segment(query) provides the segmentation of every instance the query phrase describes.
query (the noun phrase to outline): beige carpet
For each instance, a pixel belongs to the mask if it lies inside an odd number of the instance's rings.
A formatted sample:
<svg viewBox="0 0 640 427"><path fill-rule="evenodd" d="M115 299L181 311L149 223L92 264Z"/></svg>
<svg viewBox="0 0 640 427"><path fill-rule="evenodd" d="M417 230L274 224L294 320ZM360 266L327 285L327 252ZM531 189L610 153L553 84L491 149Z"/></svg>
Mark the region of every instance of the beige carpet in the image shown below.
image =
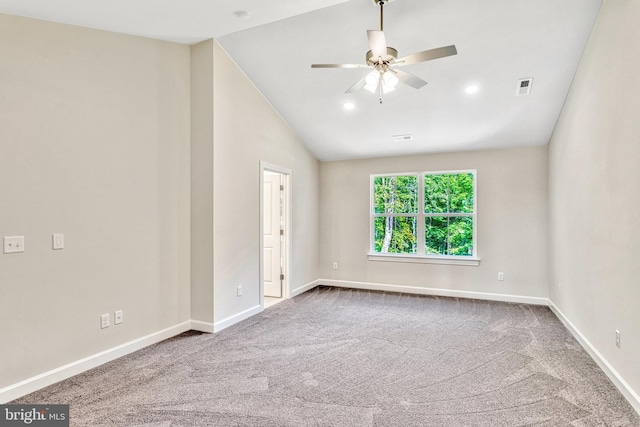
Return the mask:
<svg viewBox="0 0 640 427"><path fill-rule="evenodd" d="M329 288L320 287L270 308L264 312L214 335L186 333L25 397L13 403L70 403L72 425L77 426L480 426L640 426L640 418L603 373L548 308L538 306Z"/></svg>

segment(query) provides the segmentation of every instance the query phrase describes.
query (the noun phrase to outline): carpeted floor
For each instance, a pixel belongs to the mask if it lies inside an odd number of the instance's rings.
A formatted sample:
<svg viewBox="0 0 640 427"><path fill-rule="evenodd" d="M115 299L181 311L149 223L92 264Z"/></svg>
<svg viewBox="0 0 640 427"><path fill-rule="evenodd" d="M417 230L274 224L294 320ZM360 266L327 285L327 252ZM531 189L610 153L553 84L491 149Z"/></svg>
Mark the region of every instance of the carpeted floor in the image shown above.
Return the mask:
<svg viewBox="0 0 640 427"><path fill-rule="evenodd" d="M20 399L14 403L70 403L72 426L487 426L640 426L640 417L548 308L538 306L319 287L291 300L287 300L217 334L185 333Z"/></svg>

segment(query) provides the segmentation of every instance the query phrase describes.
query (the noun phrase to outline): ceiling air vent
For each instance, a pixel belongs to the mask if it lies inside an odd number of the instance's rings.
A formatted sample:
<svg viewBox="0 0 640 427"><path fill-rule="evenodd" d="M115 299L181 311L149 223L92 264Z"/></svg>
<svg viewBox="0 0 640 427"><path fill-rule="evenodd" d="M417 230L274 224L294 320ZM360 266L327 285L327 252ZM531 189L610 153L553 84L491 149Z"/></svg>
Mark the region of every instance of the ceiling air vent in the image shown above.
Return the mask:
<svg viewBox="0 0 640 427"><path fill-rule="evenodd" d="M411 134L407 134L403 135L394 135L393 137L393 141L397 142L408 141L412 141L413 139L413 135Z"/></svg>
<svg viewBox="0 0 640 427"><path fill-rule="evenodd" d="M521 96L528 95L530 94L533 78L531 77L532 78L527 78L519 80L518 79L516 91L516 96Z"/></svg>

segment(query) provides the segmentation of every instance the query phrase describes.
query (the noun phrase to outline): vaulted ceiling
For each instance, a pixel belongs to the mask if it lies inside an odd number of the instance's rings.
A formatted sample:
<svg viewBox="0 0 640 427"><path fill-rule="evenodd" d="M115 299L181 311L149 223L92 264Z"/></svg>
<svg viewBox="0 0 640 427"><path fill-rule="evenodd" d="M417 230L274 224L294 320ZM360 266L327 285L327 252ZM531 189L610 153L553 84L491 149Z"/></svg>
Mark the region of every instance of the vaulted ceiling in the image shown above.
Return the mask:
<svg viewBox="0 0 640 427"><path fill-rule="evenodd" d="M365 90L352 94L344 93L350 86L368 73L368 69L311 69L311 63L364 63L369 48L366 31L379 29L379 9L372 0L279 0L268 2L257 0L95 0L0 0L0 12L190 44L215 37L318 159L329 160L548 144L603 0L393 0L384 7L384 31L388 45L399 50L399 56L455 43L458 55L403 67L407 71L427 81L421 89L400 85L379 103L378 96ZM533 77L530 95L516 97L517 81ZM413 140L394 141L393 136L412 134ZM470 85L477 85L477 91L469 95L465 90ZM236 12L248 12L250 19L239 19ZM345 109L344 103L352 103L353 109Z"/></svg>

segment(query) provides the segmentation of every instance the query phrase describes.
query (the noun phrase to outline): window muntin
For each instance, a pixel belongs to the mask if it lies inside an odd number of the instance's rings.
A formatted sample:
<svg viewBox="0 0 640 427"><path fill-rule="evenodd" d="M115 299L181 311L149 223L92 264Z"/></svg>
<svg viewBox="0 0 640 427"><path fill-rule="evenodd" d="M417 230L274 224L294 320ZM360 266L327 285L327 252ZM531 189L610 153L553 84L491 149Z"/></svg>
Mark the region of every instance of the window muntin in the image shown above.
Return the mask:
<svg viewBox="0 0 640 427"><path fill-rule="evenodd" d="M430 258L473 258L477 257L476 194L476 171L452 171L375 175L371 175L371 253L378 255L394 255Z"/></svg>

